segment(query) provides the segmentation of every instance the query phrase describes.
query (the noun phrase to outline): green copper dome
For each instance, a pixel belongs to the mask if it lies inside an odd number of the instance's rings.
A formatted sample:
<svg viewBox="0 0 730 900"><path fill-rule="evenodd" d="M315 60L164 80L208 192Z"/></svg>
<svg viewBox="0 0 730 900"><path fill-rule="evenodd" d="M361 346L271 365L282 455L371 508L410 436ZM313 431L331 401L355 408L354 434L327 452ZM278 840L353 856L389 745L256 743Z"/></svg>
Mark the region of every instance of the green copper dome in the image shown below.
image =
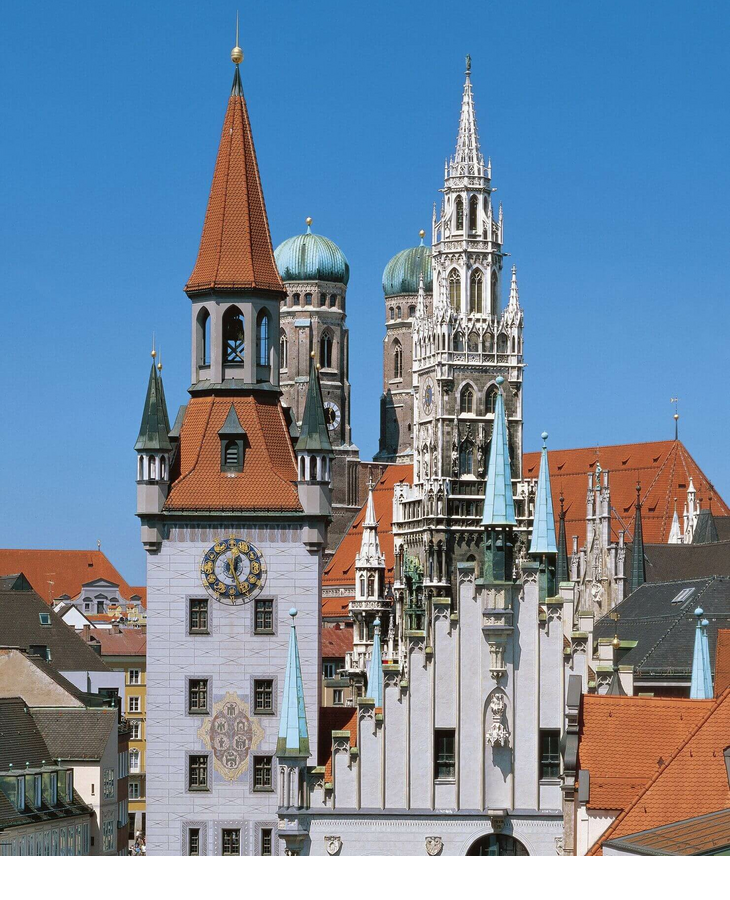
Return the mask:
<svg viewBox="0 0 730 900"><path fill-rule="evenodd" d="M420 277L423 276L424 288L428 294L432 291L431 249L425 246L422 240L419 246L404 250L394 256L385 267L383 274L383 289L386 297L404 294L418 294Z"/></svg>
<svg viewBox="0 0 730 900"><path fill-rule="evenodd" d="M284 282L297 281L326 281L347 285L349 278L349 265L345 256L336 244L327 238L311 232L311 219L307 219L307 232L290 238L280 244L275 251L275 259L281 277Z"/></svg>

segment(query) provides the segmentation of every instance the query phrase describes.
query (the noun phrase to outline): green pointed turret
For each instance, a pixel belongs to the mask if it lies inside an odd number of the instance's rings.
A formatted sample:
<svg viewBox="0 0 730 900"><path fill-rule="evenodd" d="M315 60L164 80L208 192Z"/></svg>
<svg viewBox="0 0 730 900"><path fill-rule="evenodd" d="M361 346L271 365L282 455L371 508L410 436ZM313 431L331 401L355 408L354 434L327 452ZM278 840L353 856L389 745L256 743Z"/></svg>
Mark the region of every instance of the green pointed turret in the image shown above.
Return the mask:
<svg viewBox="0 0 730 900"><path fill-rule="evenodd" d="M510 463L510 456L504 402L502 391L503 378L499 375L496 380L498 387L495 408L494 423L488 465L482 522L482 526L499 525L516 526Z"/></svg>
<svg viewBox="0 0 730 900"><path fill-rule="evenodd" d="M149 451L170 452L172 448L169 436L170 425L162 383L162 376L158 371L153 359L142 419L138 436L134 449L138 451Z"/></svg>
<svg viewBox="0 0 730 900"><path fill-rule="evenodd" d="M637 589L646 582L646 576L642 521L641 512L642 507L640 491L640 484L637 484L637 494L635 506L635 517L632 550L632 561L629 588L629 594L633 593Z"/></svg>
<svg viewBox="0 0 730 900"><path fill-rule="evenodd" d="M332 447L327 426L320 384L314 357L310 361L309 383L302 422L296 448L298 452L308 451L313 452L332 452Z"/></svg>
<svg viewBox="0 0 730 900"><path fill-rule="evenodd" d="M287 666L285 676L280 723L276 751L277 758L292 757L307 758L310 754L308 731L306 717L303 682L300 663L295 622L297 610L293 607L289 612L291 619Z"/></svg>
<svg viewBox="0 0 730 900"><path fill-rule="evenodd" d="M565 522L564 497L561 492L560 499L559 528L558 537L558 548L556 566L556 581L558 585L563 582L569 581L569 568L568 564Z"/></svg>

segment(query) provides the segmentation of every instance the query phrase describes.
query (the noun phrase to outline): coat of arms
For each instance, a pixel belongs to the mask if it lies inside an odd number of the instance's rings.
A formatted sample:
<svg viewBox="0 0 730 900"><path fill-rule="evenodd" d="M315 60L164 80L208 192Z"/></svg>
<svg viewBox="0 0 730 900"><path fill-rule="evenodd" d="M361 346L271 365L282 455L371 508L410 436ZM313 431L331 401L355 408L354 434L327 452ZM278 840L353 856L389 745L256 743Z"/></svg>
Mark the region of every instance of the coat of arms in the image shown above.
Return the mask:
<svg viewBox="0 0 730 900"><path fill-rule="evenodd" d="M439 836L430 836L425 839L426 852L430 856L436 856L440 854L443 848L443 839Z"/></svg>
<svg viewBox="0 0 730 900"><path fill-rule="evenodd" d="M224 699L214 704L211 717L205 719L198 730L198 736L213 753L214 767L227 781L236 780L248 767L249 757L264 737L264 732L257 720L249 717L249 705L234 692L226 692Z"/></svg>

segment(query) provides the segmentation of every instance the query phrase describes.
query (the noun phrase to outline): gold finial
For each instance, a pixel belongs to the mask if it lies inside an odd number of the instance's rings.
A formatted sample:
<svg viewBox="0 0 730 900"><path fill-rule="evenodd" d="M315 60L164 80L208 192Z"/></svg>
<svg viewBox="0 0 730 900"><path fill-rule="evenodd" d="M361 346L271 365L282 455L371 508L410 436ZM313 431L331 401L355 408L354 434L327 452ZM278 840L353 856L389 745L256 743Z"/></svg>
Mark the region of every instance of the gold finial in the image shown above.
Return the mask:
<svg viewBox="0 0 730 900"><path fill-rule="evenodd" d="M307 226L311 226L313 220L311 216L308 216L305 221L305 222Z"/></svg>
<svg viewBox="0 0 730 900"><path fill-rule="evenodd" d="M315 358L315 350L311 351L310 356L311 358Z"/></svg>
<svg viewBox="0 0 730 900"><path fill-rule="evenodd" d="M319 372L321 368L321 365L319 363L316 365L316 369L318 373Z"/></svg>
<svg viewBox="0 0 730 900"><path fill-rule="evenodd" d="M239 43L239 15L237 11L236 24L236 44L231 53L231 60L237 65L243 61L244 55Z"/></svg>
<svg viewBox="0 0 730 900"><path fill-rule="evenodd" d="M422 240L425 236L425 232L422 228L419 232L419 236Z"/></svg>
<svg viewBox="0 0 730 900"><path fill-rule="evenodd" d="M613 639L612 642L612 646L614 650L618 650L620 647L621 643L619 638L617 634Z"/></svg>
<svg viewBox="0 0 730 900"><path fill-rule="evenodd" d="M152 346L151 357L154 359L157 355L157 353L155 347L155 337L153 332Z"/></svg>

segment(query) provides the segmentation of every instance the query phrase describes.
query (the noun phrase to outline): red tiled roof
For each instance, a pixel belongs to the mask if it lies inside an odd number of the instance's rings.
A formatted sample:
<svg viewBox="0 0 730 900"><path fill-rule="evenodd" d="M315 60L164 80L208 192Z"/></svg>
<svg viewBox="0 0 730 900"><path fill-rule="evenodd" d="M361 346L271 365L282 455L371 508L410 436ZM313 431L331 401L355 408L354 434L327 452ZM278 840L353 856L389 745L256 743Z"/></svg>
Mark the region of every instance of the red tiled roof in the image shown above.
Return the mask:
<svg viewBox="0 0 730 900"><path fill-rule="evenodd" d="M410 464L388 466L373 490L373 499L380 543L386 562L386 580L392 579L394 562L394 546L392 528L393 495L395 484L402 482L411 483L413 468ZM359 551L362 539L362 524L365 514L365 503L336 550L324 574L323 583L324 587L348 586L354 590L355 574L354 568L356 555ZM347 609L349 597L324 597L323 602L323 613L324 617L342 615Z"/></svg>
<svg viewBox="0 0 730 900"><path fill-rule="evenodd" d="M664 767L660 768L627 809L621 813L591 849L588 855L602 855L602 846L605 842L686 819L730 808L730 786L723 752L730 741L730 689L715 701L687 701L703 705L705 714L693 730L681 743Z"/></svg>
<svg viewBox="0 0 730 900"><path fill-rule="evenodd" d="M105 629L91 628L89 634L101 644L101 657L114 656L146 656L146 629L128 628L122 628L118 633L111 629Z"/></svg>
<svg viewBox="0 0 730 900"><path fill-rule="evenodd" d="M346 653L352 650L353 646L353 628L350 626L341 628L337 627L327 627L322 629L322 658L344 658Z"/></svg>
<svg viewBox="0 0 730 900"><path fill-rule="evenodd" d="M119 594L127 601L134 593L140 593L140 588L131 588L102 551L68 550L7 549L0 549L0 576L23 573L39 596L49 604L64 595L74 599L80 594L83 584L102 578L119 585Z"/></svg>
<svg viewBox="0 0 730 900"><path fill-rule="evenodd" d="M260 289L285 293L275 262L264 199L245 98L234 80L234 89L228 102L197 260L185 289L189 292L224 290Z"/></svg>
<svg viewBox="0 0 730 900"><path fill-rule="evenodd" d="M173 480L165 506L165 510L262 510L301 511L296 487L297 473L295 455L280 403L277 397L252 397L195 396L188 404L182 425L177 459L173 473ZM219 430L223 425L232 403L247 437L242 473L221 473Z"/></svg>
<svg viewBox="0 0 730 900"><path fill-rule="evenodd" d="M325 767L325 782L332 782L332 731L348 731L350 735L350 747L355 747L357 740L357 709L353 707L320 707L318 742L318 764Z"/></svg>
<svg viewBox="0 0 730 900"><path fill-rule="evenodd" d="M570 554L573 535L578 535L580 547L585 543L586 499L589 473L595 472L597 461L604 471L608 469L613 511L614 540L618 538L617 529L626 529L628 542L633 536L634 507L637 481L641 482L643 539L645 543L667 543L672 523L675 497L678 512L681 517L691 476L702 507L707 508L712 497L712 511L719 515L728 515L730 510L680 441L663 441L565 450L551 450L548 454L557 530L559 510L558 498L563 492L566 515L566 537ZM523 474L526 479L538 479L540 452L523 454Z"/></svg>
<svg viewBox="0 0 730 900"><path fill-rule="evenodd" d="M658 770L666 764L676 749L706 715L714 702L679 698L654 698L584 695L582 700L579 747L579 768L590 773L589 809L624 810L645 787Z"/></svg>
<svg viewBox="0 0 730 900"><path fill-rule="evenodd" d="M730 688L730 629L718 629L717 636L715 662L715 696L719 697L726 689Z"/></svg>

